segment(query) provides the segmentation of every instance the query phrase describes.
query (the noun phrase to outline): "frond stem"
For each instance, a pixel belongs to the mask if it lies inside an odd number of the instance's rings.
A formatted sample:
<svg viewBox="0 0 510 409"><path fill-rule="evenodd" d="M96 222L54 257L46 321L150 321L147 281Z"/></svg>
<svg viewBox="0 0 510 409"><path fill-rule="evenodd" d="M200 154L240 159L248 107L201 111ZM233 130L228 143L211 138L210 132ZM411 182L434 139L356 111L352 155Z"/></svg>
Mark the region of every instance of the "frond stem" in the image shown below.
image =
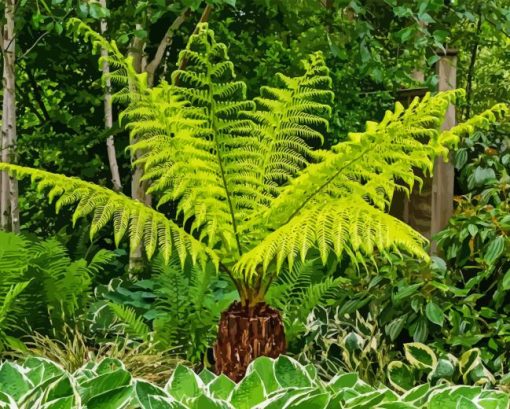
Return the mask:
<svg viewBox="0 0 510 409"><path fill-rule="evenodd" d="M346 168L360 159L370 150L370 147L361 152L358 156L353 159L343 166L329 178L310 195L303 202L289 217L283 224L284 225L290 222L311 200L315 196L323 190L335 179L339 176L342 171L346 169Z"/></svg>
<svg viewBox="0 0 510 409"><path fill-rule="evenodd" d="M213 137L214 141L216 153L220 169L222 181L226 196L234 234L238 251L239 256L242 256L242 252L237 225L235 217L235 214L225 174L223 160L221 155L219 142L217 137ZM210 109L209 116L210 121L213 132L216 134L215 110L215 102L213 96L213 87L211 75L210 71L210 67L208 65L207 70L207 74L209 78Z"/></svg>

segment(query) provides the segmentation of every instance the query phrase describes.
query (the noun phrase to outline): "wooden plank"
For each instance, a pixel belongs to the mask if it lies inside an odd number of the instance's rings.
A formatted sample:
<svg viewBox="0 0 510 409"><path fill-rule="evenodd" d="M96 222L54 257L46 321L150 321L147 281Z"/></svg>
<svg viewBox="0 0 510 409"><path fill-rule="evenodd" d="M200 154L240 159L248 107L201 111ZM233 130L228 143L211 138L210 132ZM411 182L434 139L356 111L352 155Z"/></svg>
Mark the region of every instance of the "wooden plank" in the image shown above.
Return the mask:
<svg viewBox="0 0 510 409"><path fill-rule="evenodd" d="M432 236L446 227L449 219L453 214L454 185L455 175L451 157L447 163L441 158L437 158L435 162L433 182L432 183L432 200L431 233ZM441 91L456 89L457 80L457 52L454 50L447 50L441 57L436 66L436 71L439 79L438 90ZM443 124L441 129L449 129L456 124L456 112L454 106L450 106L448 110ZM436 253L436 248L435 243L432 243L431 253Z"/></svg>

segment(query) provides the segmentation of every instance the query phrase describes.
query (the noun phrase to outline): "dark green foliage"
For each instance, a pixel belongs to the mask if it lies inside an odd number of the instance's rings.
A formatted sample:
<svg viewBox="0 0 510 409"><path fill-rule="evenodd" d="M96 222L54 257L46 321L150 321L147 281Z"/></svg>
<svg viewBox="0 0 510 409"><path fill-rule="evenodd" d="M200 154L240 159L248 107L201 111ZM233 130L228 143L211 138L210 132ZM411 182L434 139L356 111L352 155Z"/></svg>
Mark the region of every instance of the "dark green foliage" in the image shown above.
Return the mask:
<svg viewBox="0 0 510 409"><path fill-rule="evenodd" d="M73 260L69 257L67 249L55 238L43 241L37 240L31 241L23 237L8 233L0 232L0 289L4 302L3 312L5 317L2 330L10 330L10 335L22 335L28 331L37 331L47 334L57 335L68 325L73 325L74 320L86 309L92 298L94 278L106 265L114 260L115 254L101 249L89 262L84 259ZM18 293L15 302L8 303L9 296L14 291ZM26 287L20 292L20 286Z"/></svg>
<svg viewBox="0 0 510 409"><path fill-rule="evenodd" d="M202 362L207 351L214 341L220 314L237 298L235 290L224 277L218 277L211 265L203 269L186 265L183 269L176 259L167 265L161 257L156 257L152 264L152 275L150 279L135 282L131 286L127 283L111 282L108 287L114 290L108 292L104 286L100 292L100 300L95 307L100 313L96 318L96 325L108 334L116 329L109 324L116 318L120 325L120 330L136 340L153 343L157 349L170 351L184 356L194 363ZM104 303L101 299L109 301L110 310L114 315L113 317L108 310L101 310Z"/></svg>

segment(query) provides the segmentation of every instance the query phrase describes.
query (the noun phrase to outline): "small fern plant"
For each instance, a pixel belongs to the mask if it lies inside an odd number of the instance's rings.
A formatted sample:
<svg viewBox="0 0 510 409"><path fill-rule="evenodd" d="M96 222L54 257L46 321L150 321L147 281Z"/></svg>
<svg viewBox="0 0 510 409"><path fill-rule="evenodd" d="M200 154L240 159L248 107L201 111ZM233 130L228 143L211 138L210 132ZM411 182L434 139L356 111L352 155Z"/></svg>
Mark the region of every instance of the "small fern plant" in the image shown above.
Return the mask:
<svg viewBox="0 0 510 409"><path fill-rule="evenodd" d="M400 103L379 122L368 122L365 132L351 134L349 139L328 150L312 149L327 132L333 97L330 77L322 54L314 53L304 63L304 75L295 77L278 74L278 86L261 88L261 97L248 101L245 83L236 79L233 63L228 58L226 45L218 42L206 24L202 23L178 58L187 62L186 69L173 71L171 85L164 82L152 89L139 85L123 89L121 98L129 104L120 117L132 136L130 149L138 155L137 163L144 167L146 180L150 181L148 192L158 200L154 209L106 188L79 179L5 163L0 163L0 168L19 178L29 177L56 202L57 211L65 206L75 206L73 221L91 215L91 237L112 221L116 244L127 234L133 247L142 244L149 259L158 251L167 262L176 254L183 264L188 259L202 265L209 262L230 276L238 291L242 305L252 307L264 301L267 291L282 271L292 271L296 262L318 257L324 264L336 258L350 258L357 264L379 252L406 252L426 261L425 239L404 223L387 214L394 192L399 189L408 192L421 181L414 171L431 172L436 155L446 155L449 147L464 135L504 114L507 108L499 105L464 124L445 132L440 131L446 109L464 96L461 90L440 93L415 100L406 109ZM138 85L144 78L137 76Z"/></svg>

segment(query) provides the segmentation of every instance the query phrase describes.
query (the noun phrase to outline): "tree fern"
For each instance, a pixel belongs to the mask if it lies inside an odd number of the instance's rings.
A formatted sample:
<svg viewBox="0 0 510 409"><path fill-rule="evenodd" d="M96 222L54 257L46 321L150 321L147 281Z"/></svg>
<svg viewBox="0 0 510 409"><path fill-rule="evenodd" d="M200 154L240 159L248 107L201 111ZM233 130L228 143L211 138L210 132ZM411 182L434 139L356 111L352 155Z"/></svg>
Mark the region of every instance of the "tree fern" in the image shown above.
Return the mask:
<svg viewBox="0 0 510 409"><path fill-rule="evenodd" d="M187 68L172 73L172 84L163 83L152 91L144 88L143 79L122 71L123 62L119 60L120 78L128 106L122 118L131 133L131 147L152 183L149 191L158 197L160 207L169 202L177 209L177 216L172 221L159 212L122 195L77 179L2 163L0 168L20 177L30 176L52 200L59 197L55 206L76 205L73 221L90 214L92 236L112 219L116 243L128 232L133 246L142 243L149 258L159 249L167 263L176 252L183 266L188 260L206 265L209 260L232 278L244 304L252 305L263 300L268 288L282 271L292 271L297 260L305 261L313 251L324 264L331 258L349 257L357 264L377 253L405 251L426 261L425 239L405 224L386 214L396 190L408 192L421 181L414 171L432 172L435 156L446 154L459 138L506 113L507 108L501 105L446 132L440 130L447 108L464 97L462 91L444 92L414 100L406 110L399 102L379 123L368 122L365 132L351 134L349 141L337 144L329 152L311 148L326 130L332 97L328 72L321 55L315 53L305 63L305 74L295 78L279 75L281 88L262 87L260 99L247 101L245 84L237 79L225 45L217 42L207 24L201 24L180 55L180 61L187 60ZM324 287L315 287L308 295L318 297L332 282L325 282ZM98 45L108 47L97 35L88 34ZM86 26L76 23L78 31L89 32Z"/></svg>

